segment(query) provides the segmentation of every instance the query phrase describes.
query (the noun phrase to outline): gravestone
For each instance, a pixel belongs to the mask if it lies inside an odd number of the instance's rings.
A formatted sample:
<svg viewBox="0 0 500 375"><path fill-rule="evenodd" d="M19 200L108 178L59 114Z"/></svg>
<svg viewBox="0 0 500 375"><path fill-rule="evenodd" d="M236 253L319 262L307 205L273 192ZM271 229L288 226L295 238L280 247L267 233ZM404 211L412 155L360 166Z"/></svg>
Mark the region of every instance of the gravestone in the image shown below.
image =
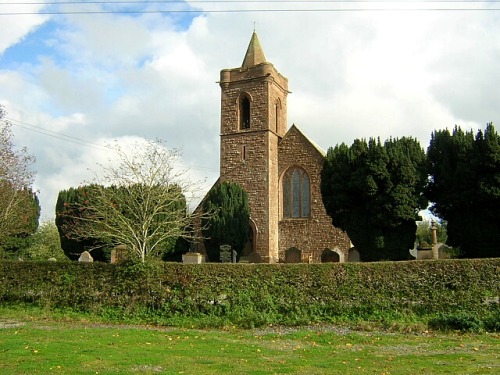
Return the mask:
<svg viewBox="0 0 500 375"><path fill-rule="evenodd" d="M231 263L232 254L230 245L221 245L220 248L220 262L223 263Z"/></svg>
<svg viewBox="0 0 500 375"><path fill-rule="evenodd" d="M253 252L248 255L247 260L248 263L260 263L262 262L262 258L260 256L257 252Z"/></svg>
<svg viewBox="0 0 500 375"><path fill-rule="evenodd" d="M203 254L196 252L189 252L187 253L182 255L182 260L184 264L200 264L205 262L205 258Z"/></svg>
<svg viewBox="0 0 500 375"><path fill-rule="evenodd" d="M83 251L85 252L82 252L78 260L80 262L92 262L94 261L93 258L88 251Z"/></svg>
<svg viewBox="0 0 500 375"><path fill-rule="evenodd" d="M112 250L111 255L111 263L114 264L123 262L127 260L128 254L128 249L126 245L118 245Z"/></svg>
<svg viewBox="0 0 500 375"><path fill-rule="evenodd" d="M360 254L358 250L354 247L351 247L348 251L348 262L360 262Z"/></svg>

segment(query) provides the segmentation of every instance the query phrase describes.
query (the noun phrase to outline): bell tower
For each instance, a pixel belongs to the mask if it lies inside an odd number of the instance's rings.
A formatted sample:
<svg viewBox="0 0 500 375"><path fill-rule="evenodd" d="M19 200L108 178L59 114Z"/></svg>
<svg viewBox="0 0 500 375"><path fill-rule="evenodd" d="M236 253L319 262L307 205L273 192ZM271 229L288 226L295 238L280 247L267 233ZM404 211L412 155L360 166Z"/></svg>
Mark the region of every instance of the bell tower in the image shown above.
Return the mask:
<svg viewBox="0 0 500 375"><path fill-rule="evenodd" d="M287 110L288 80L277 71L272 64L266 61L263 51L256 33L254 31L249 44L241 67L222 70L220 74L221 106L220 181L237 182L248 192L253 234L253 248L263 262L273 263L278 261L279 184L278 165L278 144L287 131Z"/></svg>

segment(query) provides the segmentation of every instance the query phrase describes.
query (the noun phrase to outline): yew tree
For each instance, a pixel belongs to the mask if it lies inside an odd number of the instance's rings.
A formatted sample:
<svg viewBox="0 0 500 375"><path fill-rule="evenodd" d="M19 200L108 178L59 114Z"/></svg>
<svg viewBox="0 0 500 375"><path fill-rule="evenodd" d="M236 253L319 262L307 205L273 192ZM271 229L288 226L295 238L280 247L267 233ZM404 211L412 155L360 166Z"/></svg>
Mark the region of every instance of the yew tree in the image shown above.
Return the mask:
<svg viewBox="0 0 500 375"><path fill-rule="evenodd" d="M427 154L430 178L426 191L427 198L432 202L431 211L436 215L447 222L448 245L459 247L463 257L500 257L500 138L492 123L486 125L485 131L479 130L476 135L471 131L464 131L459 127L455 127L453 131L445 130L435 131L432 135Z"/></svg>
<svg viewBox="0 0 500 375"><path fill-rule="evenodd" d="M55 224L59 233L61 247L65 255L71 260L77 260L83 251L91 251L92 256L95 261L110 261L111 248L104 243L100 242L98 238L94 238L90 236L75 235L75 228L79 223L80 218L85 211L86 204L89 200L88 197L94 187L91 185L84 185L75 188L73 187L59 192L55 209L56 213Z"/></svg>
<svg viewBox="0 0 500 375"><path fill-rule="evenodd" d="M358 250L362 260L366 261L407 259L409 251L414 245L416 229L415 221L419 219L418 212L426 207L427 203L423 193L427 178L425 152L415 138L404 137L399 139L390 139L381 144L379 139L362 140L356 139L351 146L341 144L329 149L325 161L322 173L321 189L324 205L333 225L347 232L353 244Z"/></svg>
<svg viewBox="0 0 500 375"><path fill-rule="evenodd" d="M211 189L207 195L203 203L203 210L207 215L202 222L204 241L208 256L211 261L219 261L221 245L230 245L232 249L238 253L238 259L249 238L249 220L250 212L247 193L239 184L230 182L224 182Z"/></svg>

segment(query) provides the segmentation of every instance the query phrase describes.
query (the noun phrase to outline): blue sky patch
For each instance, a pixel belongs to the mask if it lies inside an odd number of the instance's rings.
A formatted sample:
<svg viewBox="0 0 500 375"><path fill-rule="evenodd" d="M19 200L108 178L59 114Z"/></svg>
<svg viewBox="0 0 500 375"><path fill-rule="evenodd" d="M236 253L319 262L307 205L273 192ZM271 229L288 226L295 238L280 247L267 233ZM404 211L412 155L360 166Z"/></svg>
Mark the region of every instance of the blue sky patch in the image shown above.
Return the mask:
<svg viewBox="0 0 500 375"><path fill-rule="evenodd" d="M21 65L30 64L37 64L40 56L56 57L57 51L52 44L50 40L55 40L56 36L56 32L58 28L58 24L54 21L50 20L39 27L24 37L21 41L7 49L0 58L0 69L15 69Z"/></svg>

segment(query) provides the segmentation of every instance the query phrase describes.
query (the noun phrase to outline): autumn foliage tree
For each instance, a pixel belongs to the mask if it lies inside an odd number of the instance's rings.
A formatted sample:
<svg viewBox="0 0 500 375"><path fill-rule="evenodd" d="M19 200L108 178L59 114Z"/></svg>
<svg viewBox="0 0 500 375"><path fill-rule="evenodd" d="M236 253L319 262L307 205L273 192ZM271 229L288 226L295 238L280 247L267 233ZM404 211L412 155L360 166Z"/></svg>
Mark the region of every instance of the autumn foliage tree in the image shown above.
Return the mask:
<svg viewBox="0 0 500 375"><path fill-rule="evenodd" d="M463 257L500 257L500 137L490 122L483 131L478 131L476 135L471 131L464 131L459 127L455 127L453 131L445 130L435 131L432 136L427 154L430 179L426 191L426 196L432 203L431 209L433 213L447 222L448 245L460 248Z"/></svg>
<svg viewBox="0 0 500 375"><path fill-rule="evenodd" d="M0 105L0 245L4 247L12 246L16 239L25 238L37 230L38 220L40 213L40 208L38 199L32 189L35 173L31 168L35 160L33 156L29 154L26 148L16 150L12 140L11 124L5 118L5 110Z"/></svg>
<svg viewBox="0 0 500 375"><path fill-rule="evenodd" d="M198 213L190 214L188 210L189 202L186 195L195 200L200 185L188 179L185 170L179 169L180 153L176 150L167 149L161 141L144 140L124 149L116 144L109 147L113 154L107 165L100 165L100 171L96 171L94 180L86 194L85 199L73 203L70 209L64 213L67 224L64 230L69 238L79 240L91 238L98 242L97 246L114 246L125 245L133 258L143 262L150 258L162 256L165 244L179 238L190 239L195 235L190 229L190 225Z"/></svg>
<svg viewBox="0 0 500 375"><path fill-rule="evenodd" d="M418 141L412 138L403 137L399 139L389 139L383 144L377 139L363 140L356 139L350 147L345 144L338 145L328 150L322 174L321 189L324 205L334 225L346 231L364 261L389 260L400 260L408 258L408 252L414 245L418 212L426 207L427 203L423 191L427 180L426 163L426 156Z"/></svg>

